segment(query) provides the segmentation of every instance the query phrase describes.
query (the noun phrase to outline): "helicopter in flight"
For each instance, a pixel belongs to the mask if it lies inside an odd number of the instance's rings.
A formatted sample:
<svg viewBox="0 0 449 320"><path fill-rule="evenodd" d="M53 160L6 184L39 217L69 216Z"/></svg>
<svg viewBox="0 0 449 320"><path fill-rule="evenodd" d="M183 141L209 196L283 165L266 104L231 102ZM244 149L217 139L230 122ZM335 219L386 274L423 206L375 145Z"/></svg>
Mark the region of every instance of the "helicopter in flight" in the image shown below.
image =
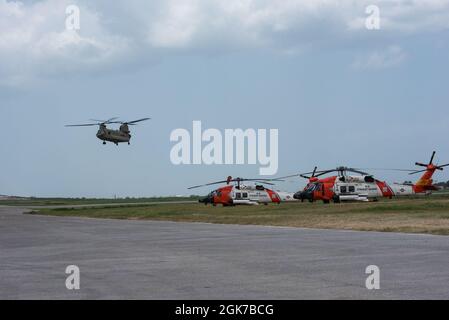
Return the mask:
<svg viewBox="0 0 449 320"><path fill-rule="evenodd" d="M99 139L103 141L103 145L105 145L106 141L114 143L116 146L119 143L126 143L130 144L131 134L129 129L129 125L135 125L139 122L144 121L151 119L152 118L144 118L136 120L125 122L121 121L117 121L118 117L114 117L107 120L102 120L90 119L91 121L95 121L95 123L81 124L70 125L66 125L66 127L76 127L95 126L99 126L96 136ZM121 124L118 130L110 129L106 127L110 124Z"/></svg>
<svg viewBox="0 0 449 320"><path fill-rule="evenodd" d="M207 196L199 200L200 203L206 204L211 204L215 207L218 203L224 206L247 205L255 205L273 203L279 203L287 201L298 201L293 197L293 193L275 191L264 186L264 184L269 185L274 185L272 181L283 181L278 179L259 179L233 178L230 176L225 180L189 187L188 190L192 189L219 184L226 184L226 185L210 192ZM259 183L255 185L245 185L243 183L249 181Z"/></svg>
<svg viewBox="0 0 449 320"><path fill-rule="evenodd" d="M422 194L426 195L438 189L433 183L432 177L437 170L442 171L449 164L441 165L435 165L433 162L436 152L434 151L428 164L416 162L417 166L426 167L422 170L392 169L371 169L374 170L389 170L409 172L411 175L424 172L421 178L414 184L400 184L396 183L392 184L377 179L373 176L357 168L339 167L334 169L318 171L316 166L312 172L288 176L278 178L281 179L297 176L310 180L304 189L294 194L294 198L302 201L307 200L311 202L321 200L325 203L330 203L331 200L337 203L344 201L375 201L379 198L384 197L389 198ZM337 176L332 176L319 179L319 177L333 172L337 172Z"/></svg>

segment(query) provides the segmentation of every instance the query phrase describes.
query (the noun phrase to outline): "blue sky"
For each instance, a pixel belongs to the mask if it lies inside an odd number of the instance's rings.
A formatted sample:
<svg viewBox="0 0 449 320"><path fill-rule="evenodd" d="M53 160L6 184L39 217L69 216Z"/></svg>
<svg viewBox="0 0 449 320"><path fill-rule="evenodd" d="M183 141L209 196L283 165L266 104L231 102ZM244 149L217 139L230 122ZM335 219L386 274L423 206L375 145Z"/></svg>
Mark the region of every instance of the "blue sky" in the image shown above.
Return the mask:
<svg viewBox="0 0 449 320"><path fill-rule="evenodd" d="M201 120L204 128L279 128L279 175L308 171L316 165L322 168L344 165L362 167L413 167L415 161L428 161L433 150L437 151L437 162L449 163L448 90L449 60L449 1L429 1L426 6L418 1L268 1L136 1L124 2L56 1L50 0L22 2L0 0L0 117L2 121L0 194L36 196L78 196L97 197L189 194L188 186L233 176L254 177L258 175L259 165L173 166L170 161L170 132L177 128L191 129L193 120ZM64 128L65 123L84 123L91 118L107 118L117 116L126 121L148 116L154 118L133 128L132 145L103 145L95 138L96 128ZM79 5L81 29L75 35L65 30L66 6L73 3ZM365 7L372 2L380 7L381 30L368 30L364 27ZM398 172L379 172L378 177L393 181L404 181L410 177ZM279 189L296 190L305 183L299 179L278 185ZM447 171L436 175L438 181L449 180Z"/></svg>

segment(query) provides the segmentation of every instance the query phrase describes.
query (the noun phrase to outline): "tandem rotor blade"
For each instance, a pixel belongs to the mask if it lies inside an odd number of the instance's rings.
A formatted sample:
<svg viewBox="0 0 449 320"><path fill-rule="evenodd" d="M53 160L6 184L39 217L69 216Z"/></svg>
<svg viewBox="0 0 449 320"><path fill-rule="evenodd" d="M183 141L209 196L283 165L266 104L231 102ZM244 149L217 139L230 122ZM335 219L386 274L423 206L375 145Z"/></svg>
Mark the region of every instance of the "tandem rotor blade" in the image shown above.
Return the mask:
<svg viewBox="0 0 449 320"><path fill-rule="evenodd" d="M152 118L144 118L140 119L128 122L128 124L132 124L143 121L149 120Z"/></svg>
<svg viewBox="0 0 449 320"><path fill-rule="evenodd" d="M107 120L90 119L88 120L92 121L96 121L97 122L106 124L111 123L111 121L118 119L118 117L115 117L111 118Z"/></svg>
<svg viewBox="0 0 449 320"><path fill-rule="evenodd" d="M116 121L112 123L119 123L129 125L134 125L139 122L144 121L150 120L152 118L150 118L146 117L148 118L137 119L139 120L127 121Z"/></svg>
<svg viewBox="0 0 449 320"><path fill-rule="evenodd" d="M83 124L69 125L65 125L65 127L77 127L92 126L96 126L100 125L97 123L93 123L95 124Z"/></svg>
<svg viewBox="0 0 449 320"><path fill-rule="evenodd" d="M67 127L74 127L91 126L103 125L113 123L115 123L110 121L114 120L118 118L116 117L106 120L90 119L88 120L93 121L97 122L95 123L84 124L68 125L64 125Z"/></svg>

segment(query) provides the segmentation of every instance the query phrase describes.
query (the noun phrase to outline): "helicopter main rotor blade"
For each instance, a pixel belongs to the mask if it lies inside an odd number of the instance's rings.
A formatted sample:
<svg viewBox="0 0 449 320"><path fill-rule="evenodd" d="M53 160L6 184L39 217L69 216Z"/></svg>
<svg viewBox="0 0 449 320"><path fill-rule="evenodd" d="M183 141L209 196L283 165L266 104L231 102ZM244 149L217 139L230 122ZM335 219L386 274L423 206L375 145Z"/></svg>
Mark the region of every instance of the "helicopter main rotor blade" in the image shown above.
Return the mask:
<svg viewBox="0 0 449 320"><path fill-rule="evenodd" d="M206 186L210 186L212 185L225 183L229 182L226 180L222 180L224 181L219 181L205 184L193 186L191 187L186 188L189 189L193 189L202 187Z"/></svg>
<svg viewBox="0 0 449 320"><path fill-rule="evenodd" d="M65 125L65 127L77 127L92 126L96 126L100 125L96 123L94 124L85 124L69 125Z"/></svg>
<svg viewBox="0 0 449 320"><path fill-rule="evenodd" d="M417 162L414 164L418 166L427 167L428 165L429 164L425 164Z"/></svg>
<svg viewBox="0 0 449 320"><path fill-rule="evenodd" d="M272 185L276 185L273 183L265 181L252 180L250 181L257 182L263 184Z"/></svg>
<svg viewBox="0 0 449 320"><path fill-rule="evenodd" d="M270 181L282 181L284 180L276 179L265 179L261 178L257 179L250 179L242 178L236 177L238 178L235 178L219 181L209 183L205 184L188 187L188 189L192 189L219 184L223 184L224 183L228 184L231 182L238 182L238 183L246 181L258 182L264 184L275 185Z"/></svg>
<svg viewBox="0 0 449 320"><path fill-rule="evenodd" d="M420 170L409 173L409 175L413 175L418 173L425 172L428 170L426 169L422 170Z"/></svg>
<svg viewBox="0 0 449 320"><path fill-rule="evenodd" d="M338 171L344 172L345 171L357 173L363 175L369 175L369 173L362 171L361 170L357 168L345 167L340 167L335 170Z"/></svg>
<svg viewBox="0 0 449 320"><path fill-rule="evenodd" d="M149 120L152 118L141 118L143 119L133 120L135 121L124 122L124 123L133 125L134 124L138 122Z"/></svg>
<svg viewBox="0 0 449 320"><path fill-rule="evenodd" d="M236 178L232 180L231 181L239 179L241 181L256 181L260 182L265 181L282 181L280 182L285 181L279 178L275 178L269 179L262 178L258 179L254 178L249 179L243 178Z"/></svg>
<svg viewBox="0 0 449 320"><path fill-rule="evenodd" d="M88 120L92 121L95 121L101 123L107 124L110 123L114 123L110 121L112 121L118 119L118 117L115 117L111 118L107 120L90 119Z"/></svg>
<svg viewBox="0 0 449 320"><path fill-rule="evenodd" d="M275 179L278 179L282 181L284 179L290 178L293 177L299 177L302 175L300 174L293 174L295 175L290 175L277 178Z"/></svg>
<svg viewBox="0 0 449 320"><path fill-rule="evenodd" d="M429 161L429 165L433 164L434 156L435 158L436 151L433 151L430 162Z"/></svg>
<svg viewBox="0 0 449 320"><path fill-rule="evenodd" d="M321 176L335 171L336 170L324 170L326 171L321 171L317 173L319 174L314 173L316 174L311 177L315 177L316 178Z"/></svg>
<svg viewBox="0 0 449 320"><path fill-rule="evenodd" d="M408 172L412 172L417 170L410 169L406 169L388 168L357 168L360 170L366 170L383 171L391 171Z"/></svg>
<svg viewBox="0 0 449 320"><path fill-rule="evenodd" d="M336 171L333 169L331 170L324 170L318 171L314 170L314 172L309 172L296 174L292 175L284 176L278 178L276 178L281 180L294 177L301 177L306 179L310 179L312 177L317 177L331 172Z"/></svg>

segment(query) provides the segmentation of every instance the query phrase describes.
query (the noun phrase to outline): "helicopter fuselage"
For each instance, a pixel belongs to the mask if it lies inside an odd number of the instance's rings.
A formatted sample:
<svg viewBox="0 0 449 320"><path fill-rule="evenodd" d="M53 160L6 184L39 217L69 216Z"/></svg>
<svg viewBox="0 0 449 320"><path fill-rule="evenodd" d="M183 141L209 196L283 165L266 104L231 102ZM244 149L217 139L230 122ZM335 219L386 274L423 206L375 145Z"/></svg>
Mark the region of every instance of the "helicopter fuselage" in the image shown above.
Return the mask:
<svg viewBox="0 0 449 320"><path fill-rule="evenodd" d="M105 145L106 141L111 142L112 142L117 145L119 144L117 143L127 143L129 144L131 137L131 133L130 135L129 130L125 131L121 129L119 130L108 129L106 126L100 126L100 127L96 135L98 139L102 140Z"/></svg>
<svg viewBox="0 0 449 320"><path fill-rule="evenodd" d="M390 198L402 196L421 195L429 194L435 188L431 185L432 181L424 185L419 183L415 184L399 184L397 183L391 184L375 179L371 176L353 176L347 175L345 176L334 176L321 179L315 179L308 184L303 191L298 191L294 196L297 199L302 201L306 200L313 201L321 200L327 203L333 200L334 202L349 201L367 201L384 197ZM434 173L435 169L429 169L430 173L426 172L426 176Z"/></svg>
<svg viewBox="0 0 449 320"><path fill-rule="evenodd" d="M106 120L99 120L91 119L91 121L100 121L95 123L75 124L66 125L66 127L82 127L99 126L99 130L97 132L96 137L104 142L102 143L106 145L106 141L112 142L117 145L120 143L126 143L130 144L131 134L130 135L129 125L135 125L139 122L148 120L151 118L144 118L127 122L117 121L117 117ZM119 123L121 124L118 130L108 129L106 125L114 123Z"/></svg>
<svg viewBox="0 0 449 320"><path fill-rule="evenodd" d="M207 196L198 201L206 205L209 204L215 205L220 204L224 206L247 205L255 205L273 203L277 203L289 201L298 201L293 198L293 193L281 192L272 190L260 185L254 186L248 186L242 185L238 186L228 185L217 189L208 194Z"/></svg>

